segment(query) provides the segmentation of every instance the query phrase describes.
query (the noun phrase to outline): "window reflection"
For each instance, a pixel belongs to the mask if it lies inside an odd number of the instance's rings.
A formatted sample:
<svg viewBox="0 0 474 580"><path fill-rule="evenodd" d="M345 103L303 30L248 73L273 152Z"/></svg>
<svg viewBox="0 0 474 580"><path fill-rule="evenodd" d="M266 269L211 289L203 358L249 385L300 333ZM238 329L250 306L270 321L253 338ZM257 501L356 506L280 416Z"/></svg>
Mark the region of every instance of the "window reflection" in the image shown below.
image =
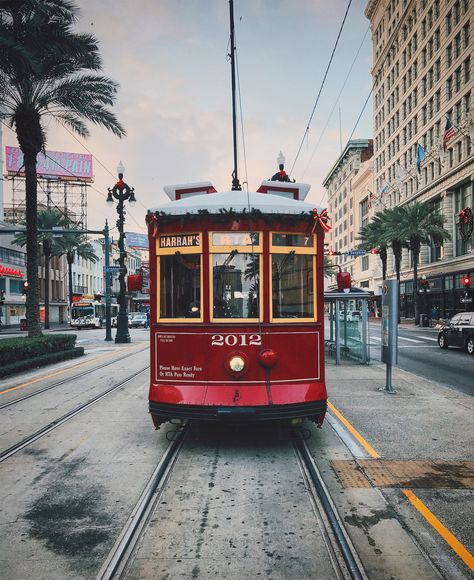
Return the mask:
<svg viewBox="0 0 474 580"><path fill-rule="evenodd" d="M311 255L297 254L293 251L288 254L272 254L273 318L314 318L313 272L313 259Z"/></svg>
<svg viewBox="0 0 474 580"><path fill-rule="evenodd" d="M214 318L259 318L259 278L260 256L256 254L244 253L240 254L235 250L229 253L212 255L213 278L213 292Z"/></svg>
<svg viewBox="0 0 474 580"><path fill-rule="evenodd" d="M201 314L200 295L200 255L196 254L180 254L178 251L175 255L160 256L160 318L200 318Z"/></svg>

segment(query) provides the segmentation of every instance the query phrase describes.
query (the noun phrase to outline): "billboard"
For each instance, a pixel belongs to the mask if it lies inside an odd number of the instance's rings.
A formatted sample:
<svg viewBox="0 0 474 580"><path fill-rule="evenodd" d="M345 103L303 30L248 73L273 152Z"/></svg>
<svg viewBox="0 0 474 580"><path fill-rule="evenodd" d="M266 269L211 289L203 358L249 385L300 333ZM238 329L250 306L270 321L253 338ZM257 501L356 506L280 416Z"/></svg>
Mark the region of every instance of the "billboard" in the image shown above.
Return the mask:
<svg viewBox="0 0 474 580"><path fill-rule="evenodd" d="M92 181L93 176L92 155L66 152L48 151L44 153L39 153L37 157L37 175L43 177L50 177L54 178L87 181ZM9 176L24 176L23 154L19 147L6 146L5 149L6 169Z"/></svg>
<svg viewBox="0 0 474 580"><path fill-rule="evenodd" d="M148 237L147 234L130 232L126 232L126 238L127 246L131 248L147 250L149 249Z"/></svg>

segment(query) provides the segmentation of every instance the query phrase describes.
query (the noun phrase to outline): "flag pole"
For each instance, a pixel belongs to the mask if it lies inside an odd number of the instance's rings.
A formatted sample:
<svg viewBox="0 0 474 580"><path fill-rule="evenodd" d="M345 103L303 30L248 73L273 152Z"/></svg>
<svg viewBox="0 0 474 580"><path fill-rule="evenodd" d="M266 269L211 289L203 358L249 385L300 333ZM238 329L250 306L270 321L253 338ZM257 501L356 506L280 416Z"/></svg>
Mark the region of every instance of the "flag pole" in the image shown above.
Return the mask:
<svg viewBox="0 0 474 580"><path fill-rule="evenodd" d="M457 131L469 140L471 144L473 143L472 139L469 134L465 133L460 127L453 123L453 122L446 114L445 117L448 121L450 121L453 127L456 128Z"/></svg>

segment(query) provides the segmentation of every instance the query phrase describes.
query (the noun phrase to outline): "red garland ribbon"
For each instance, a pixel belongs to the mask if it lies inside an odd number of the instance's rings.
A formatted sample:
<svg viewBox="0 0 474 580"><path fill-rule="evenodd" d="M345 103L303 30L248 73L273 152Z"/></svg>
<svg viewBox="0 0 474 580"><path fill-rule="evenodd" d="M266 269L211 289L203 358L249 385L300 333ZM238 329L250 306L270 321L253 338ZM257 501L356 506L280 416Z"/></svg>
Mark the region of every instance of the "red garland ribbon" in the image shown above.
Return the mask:
<svg viewBox="0 0 474 580"><path fill-rule="evenodd" d="M458 215L460 224L467 224L469 221L469 212L465 209L461 209L461 210Z"/></svg>
<svg viewBox="0 0 474 580"><path fill-rule="evenodd" d="M145 220L148 226L149 231L154 239L157 237L158 229L158 220L155 214L149 212L146 216Z"/></svg>
<svg viewBox="0 0 474 580"><path fill-rule="evenodd" d="M313 214L314 224L311 232L311 236L313 234L317 224L319 223L325 233L329 232L331 230L331 226L328 223L329 217L327 213L327 209L323 209L319 215L318 213L317 208L313 209Z"/></svg>

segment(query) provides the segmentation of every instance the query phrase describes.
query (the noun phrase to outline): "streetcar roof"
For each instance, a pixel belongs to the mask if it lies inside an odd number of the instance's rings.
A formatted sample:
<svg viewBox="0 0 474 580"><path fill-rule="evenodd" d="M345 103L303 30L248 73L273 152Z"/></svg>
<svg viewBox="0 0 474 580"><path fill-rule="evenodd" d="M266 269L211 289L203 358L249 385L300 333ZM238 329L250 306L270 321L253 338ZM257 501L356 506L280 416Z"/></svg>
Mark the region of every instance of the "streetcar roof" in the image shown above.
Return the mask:
<svg viewBox="0 0 474 580"><path fill-rule="evenodd" d="M238 212L249 212L257 210L265 214L297 215L303 213L311 212L315 209L320 210L318 206L302 201L290 199L277 195L266 193L235 191L199 195L161 204L149 210L151 212L163 212L170 215L198 214L202 209L211 214L217 214L224 210Z"/></svg>

